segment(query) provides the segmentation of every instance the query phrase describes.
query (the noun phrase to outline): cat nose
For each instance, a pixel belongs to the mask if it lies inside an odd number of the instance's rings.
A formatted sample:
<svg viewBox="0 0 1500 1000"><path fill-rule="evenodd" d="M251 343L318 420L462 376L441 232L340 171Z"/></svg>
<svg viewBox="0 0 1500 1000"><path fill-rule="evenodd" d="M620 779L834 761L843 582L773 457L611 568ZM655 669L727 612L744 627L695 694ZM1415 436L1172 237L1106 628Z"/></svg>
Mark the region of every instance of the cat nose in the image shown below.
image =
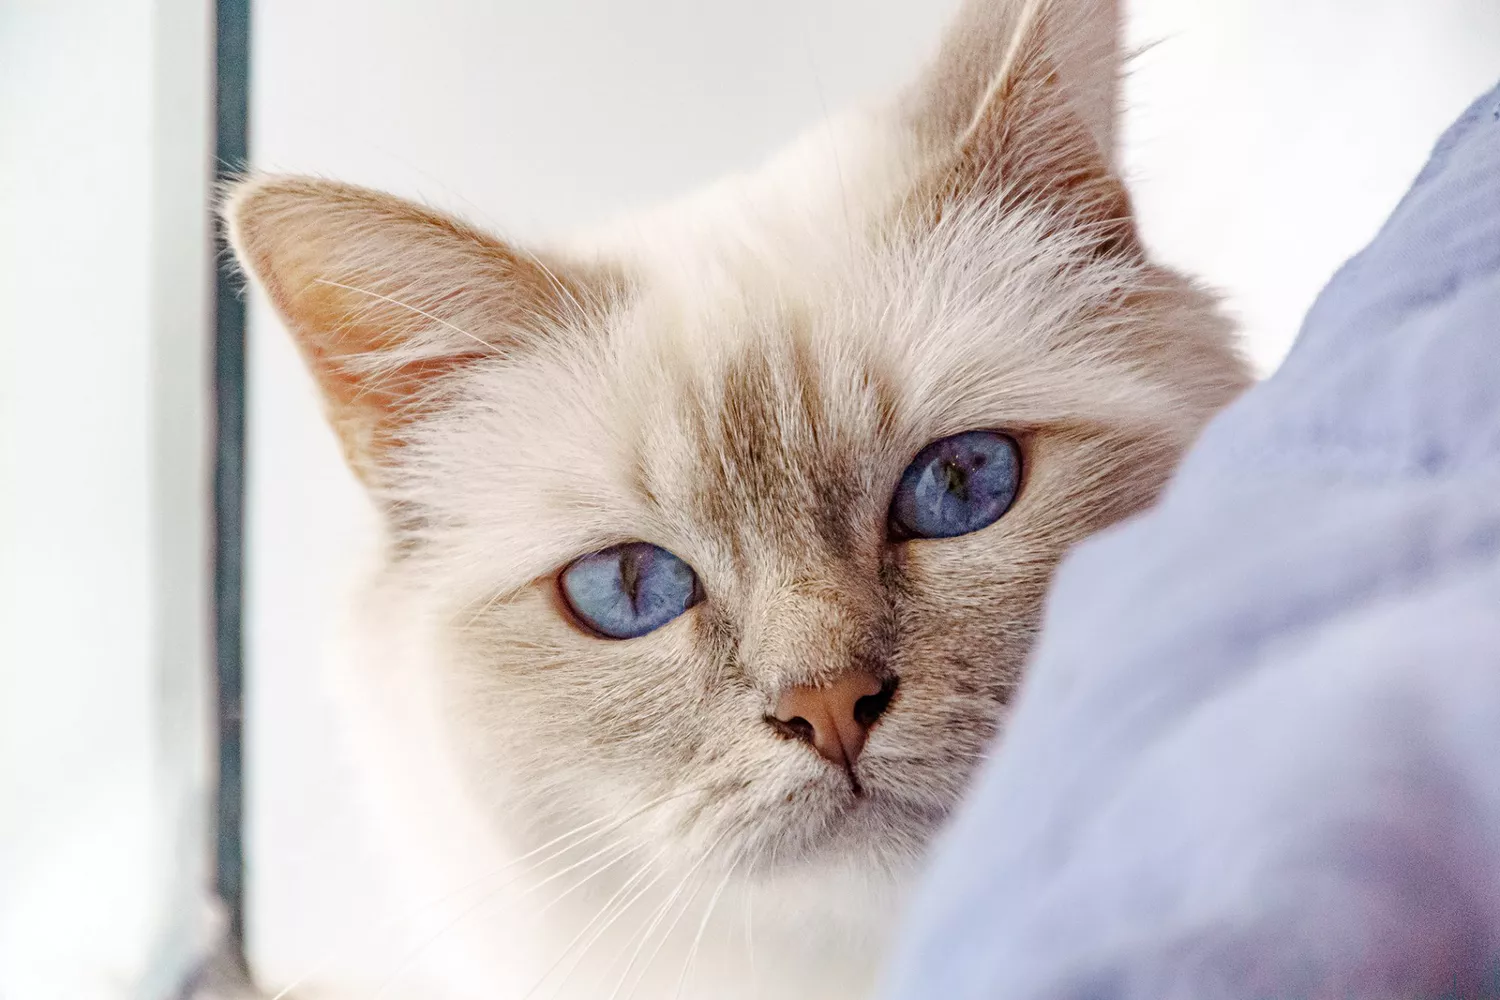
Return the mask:
<svg viewBox="0 0 1500 1000"><path fill-rule="evenodd" d="M848 672L832 683L822 687L798 686L786 690L780 697L773 714L766 719L782 734L808 743L823 757L843 769L850 770L863 750L870 729L888 707L896 687L895 680L882 681L868 671Z"/></svg>

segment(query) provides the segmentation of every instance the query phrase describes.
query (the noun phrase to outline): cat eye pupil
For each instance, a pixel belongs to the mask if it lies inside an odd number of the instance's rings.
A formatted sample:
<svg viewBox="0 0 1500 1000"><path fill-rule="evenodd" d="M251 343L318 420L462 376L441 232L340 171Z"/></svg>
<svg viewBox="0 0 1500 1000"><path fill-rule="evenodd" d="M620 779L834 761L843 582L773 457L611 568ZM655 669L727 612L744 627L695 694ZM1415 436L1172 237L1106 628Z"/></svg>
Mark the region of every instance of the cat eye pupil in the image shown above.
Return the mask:
<svg viewBox="0 0 1500 1000"><path fill-rule="evenodd" d="M975 532L999 520L1013 503L1020 486L1021 460L1019 447L1011 437L997 432L969 431L933 442L922 450L903 473L892 500L890 517L893 535L902 538L948 538Z"/></svg>
<svg viewBox="0 0 1500 1000"><path fill-rule="evenodd" d="M958 496L963 500L968 500L966 487L967 477L963 469L951 462L944 462L944 468L947 479L947 487L949 492Z"/></svg>
<svg viewBox="0 0 1500 1000"><path fill-rule="evenodd" d="M692 567L668 551L645 542L628 542L580 557L563 569L558 581L560 593L574 619L592 634L609 639L637 638L664 626L701 600L701 589Z"/></svg>
<svg viewBox="0 0 1500 1000"><path fill-rule="evenodd" d="M638 603L639 597L640 567L633 551L622 552L620 559L621 587L629 597L634 608Z"/></svg>

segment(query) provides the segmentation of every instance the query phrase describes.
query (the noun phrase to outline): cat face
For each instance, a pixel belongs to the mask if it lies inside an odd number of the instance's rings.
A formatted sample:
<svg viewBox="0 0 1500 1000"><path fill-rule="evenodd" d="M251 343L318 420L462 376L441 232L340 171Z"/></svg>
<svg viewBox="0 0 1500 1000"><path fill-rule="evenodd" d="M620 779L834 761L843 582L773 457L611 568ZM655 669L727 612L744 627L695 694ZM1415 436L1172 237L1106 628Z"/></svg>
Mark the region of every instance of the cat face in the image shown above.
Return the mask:
<svg viewBox="0 0 1500 1000"><path fill-rule="evenodd" d="M395 198L326 182L270 177L245 182L227 208L238 251L297 337L352 464L388 514L391 553L379 580L385 626L418 633L464 777L499 829L534 831L609 821L628 844L668 865L775 870L828 864L886 873L911 862L953 805L998 728L1039 620L1050 572L1070 544L1148 503L1205 419L1243 386L1247 376L1206 296L1146 257L1111 163L1112 28L1097 5L973 3L924 81L887 110L849 119L794 148L761 172L575 246L527 252Z"/></svg>

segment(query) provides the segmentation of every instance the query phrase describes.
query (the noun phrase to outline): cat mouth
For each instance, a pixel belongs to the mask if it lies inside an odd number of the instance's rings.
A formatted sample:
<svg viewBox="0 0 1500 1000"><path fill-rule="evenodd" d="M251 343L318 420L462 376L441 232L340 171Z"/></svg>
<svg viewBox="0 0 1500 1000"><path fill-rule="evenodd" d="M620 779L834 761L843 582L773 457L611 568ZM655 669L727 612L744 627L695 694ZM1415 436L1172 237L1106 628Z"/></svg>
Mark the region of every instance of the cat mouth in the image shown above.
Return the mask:
<svg viewBox="0 0 1500 1000"><path fill-rule="evenodd" d="M801 790L806 796L793 815L787 816L770 838L779 842L783 853L795 843L793 853L807 860L832 859L896 848L906 852L924 845L951 813L951 805L925 801L887 786L880 775L861 775L839 774L836 786L832 774L820 781L805 782Z"/></svg>

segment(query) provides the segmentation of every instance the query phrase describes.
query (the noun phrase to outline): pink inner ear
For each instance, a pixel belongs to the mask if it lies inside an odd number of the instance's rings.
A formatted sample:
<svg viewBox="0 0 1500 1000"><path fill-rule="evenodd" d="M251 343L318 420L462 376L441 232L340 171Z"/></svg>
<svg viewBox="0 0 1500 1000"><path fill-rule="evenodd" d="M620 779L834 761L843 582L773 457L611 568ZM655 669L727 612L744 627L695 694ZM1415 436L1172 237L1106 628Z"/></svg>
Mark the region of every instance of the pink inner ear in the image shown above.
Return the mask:
<svg viewBox="0 0 1500 1000"><path fill-rule="evenodd" d="M432 410L437 380L489 355L478 351L411 362L373 374L353 371L346 360L309 346L306 340L299 339L304 359L322 391L327 418L339 436L348 463L367 485L372 485L372 475L384 457L405 442L405 428Z"/></svg>
<svg viewBox="0 0 1500 1000"><path fill-rule="evenodd" d="M296 342L323 395L331 424L340 436L349 464L367 483L385 453L402 442L406 425L431 411L434 383L483 357L514 353L530 340L579 325L585 310L602 308L615 284L599 270L541 261L463 223L386 194L342 184L297 177L254 178L235 189L224 208L233 244L250 274L262 286Z"/></svg>

